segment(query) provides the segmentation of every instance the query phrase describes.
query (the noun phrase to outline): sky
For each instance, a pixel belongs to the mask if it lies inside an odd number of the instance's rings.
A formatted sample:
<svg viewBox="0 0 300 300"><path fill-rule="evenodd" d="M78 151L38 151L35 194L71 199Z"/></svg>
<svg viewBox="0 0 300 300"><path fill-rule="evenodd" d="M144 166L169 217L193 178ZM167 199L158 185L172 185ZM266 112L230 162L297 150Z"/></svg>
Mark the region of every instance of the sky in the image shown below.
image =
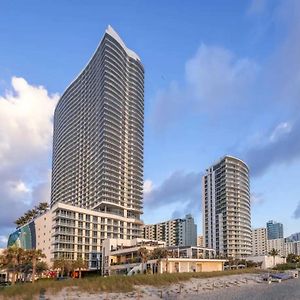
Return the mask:
<svg viewBox="0 0 300 300"><path fill-rule="evenodd" d="M252 213L252 224L254 228L264 226L268 220L273 219L284 224L285 237L300 230L300 41L300 1L295 0L211 1L181 1L177 0L157 1L138 0L124 1L34 0L20 1L0 0L0 248L5 246L8 234L14 229L13 221L39 202L50 200L50 189L52 152L53 113L56 103L64 90L83 68L95 50L109 23L118 32L128 47L138 53L145 68L145 101L144 210L143 219L145 223L159 222L192 213L198 225L198 233L201 234L201 177L209 166L226 154L237 156L249 164L250 174Z"/></svg>

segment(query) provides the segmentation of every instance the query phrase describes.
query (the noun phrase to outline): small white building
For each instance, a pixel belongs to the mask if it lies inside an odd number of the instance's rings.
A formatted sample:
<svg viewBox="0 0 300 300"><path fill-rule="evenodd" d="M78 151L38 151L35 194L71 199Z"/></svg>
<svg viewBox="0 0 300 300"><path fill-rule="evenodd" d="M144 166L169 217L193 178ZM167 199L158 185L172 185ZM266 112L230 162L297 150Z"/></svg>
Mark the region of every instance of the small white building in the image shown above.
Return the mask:
<svg viewBox="0 0 300 300"><path fill-rule="evenodd" d="M251 256L247 257L247 260L250 260L257 263L260 262L262 262L262 264L261 268L264 269L272 268L276 266L278 264L286 263L286 258L280 256L276 256L274 257L265 255L262 255L258 256Z"/></svg>

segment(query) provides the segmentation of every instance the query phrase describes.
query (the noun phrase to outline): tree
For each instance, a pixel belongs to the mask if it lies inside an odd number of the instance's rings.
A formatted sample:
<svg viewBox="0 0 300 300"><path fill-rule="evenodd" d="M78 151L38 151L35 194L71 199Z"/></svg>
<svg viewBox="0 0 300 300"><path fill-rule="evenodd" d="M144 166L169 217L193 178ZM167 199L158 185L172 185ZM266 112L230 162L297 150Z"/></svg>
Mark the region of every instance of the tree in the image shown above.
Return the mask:
<svg viewBox="0 0 300 300"><path fill-rule="evenodd" d="M268 253L268 254L273 257L273 264L275 267L275 258L278 254L279 256L280 251L274 248Z"/></svg>
<svg viewBox="0 0 300 300"><path fill-rule="evenodd" d="M38 213L39 212L35 209L31 209L33 210L29 210L24 214L25 224L29 222L36 217L37 217Z"/></svg>
<svg viewBox="0 0 300 300"><path fill-rule="evenodd" d="M17 229L18 228L22 226L31 221L31 220L44 213L49 209L49 204L46 202L40 202L35 208L31 210L28 210L24 215L20 217L16 220L13 222L17 225Z"/></svg>
<svg viewBox="0 0 300 300"><path fill-rule="evenodd" d="M78 269L79 273L79 278L83 277L82 276L82 269L87 269L88 265L87 267L87 263L86 261L81 258L83 257L78 257L76 261L75 259L72 264L73 269L76 270Z"/></svg>
<svg viewBox="0 0 300 300"><path fill-rule="evenodd" d="M164 257L166 260L166 272L168 272L168 261L169 253L167 249L165 248L155 248L152 253L151 258L153 259L157 259L157 261L159 264Z"/></svg>
<svg viewBox="0 0 300 300"><path fill-rule="evenodd" d="M39 261L38 263L37 261L36 269L36 273L40 275L44 272L48 270L49 268L47 263L43 261Z"/></svg>
<svg viewBox="0 0 300 300"><path fill-rule="evenodd" d="M44 258L46 257L40 249L31 249L26 252L26 255L29 260L31 260L32 264L32 283L36 282L35 281L36 270L38 261L42 258Z"/></svg>
<svg viewBox="0 0 300 300"><path fill-rule="evenodd" d="M46 202L43 202L39 203L39 205L35 207L37 211L41 214L45 212L49 209L49 204Z"/></svg>
<svg viewBox="0 0 300 300"><path fill-rule="evenodd" d="M149 256L149 252L145 247L141 247L140 249L139 247L138 254L141 258L143 267L142 268L144 272L145 269L145 264L147 263Z"/></svg>
<svg viewBox="0 0 300 300"><path fill-rule="evenodd" d="M71 262L63 258L59 258L59 259L54 260L53 265L53 269L59 269L60 271L60 276L64 276L66 270L68 272L72 269L72 265Z"/></svg>
<svg viewBox="0 0 300 300"><path fill-rule="evenodd" d="M168 254L167 250L164 248L155 248L152 252L151 257L152 259L156 259L161 260L162 258L166 258Z"/></svg>
<svg viewBox="0 0 300 300"><path fill-rule="evenodd" d="M24 250L16 246L12 246L4 250L2 256L2 267L6 269L7 271L7 278L9 278L9 274L11 271L12 275L12 285L14 285L16 281L16 276L21 263L21 261L24 257Z"/></svg>
<svg viewBox="0 0 300 300"><path fill-rule="evenodd" d="M287 263L296 263L297 261L297 255L296 255L292 253L290 253L289 255L288 253L287 259Z"/></svg>

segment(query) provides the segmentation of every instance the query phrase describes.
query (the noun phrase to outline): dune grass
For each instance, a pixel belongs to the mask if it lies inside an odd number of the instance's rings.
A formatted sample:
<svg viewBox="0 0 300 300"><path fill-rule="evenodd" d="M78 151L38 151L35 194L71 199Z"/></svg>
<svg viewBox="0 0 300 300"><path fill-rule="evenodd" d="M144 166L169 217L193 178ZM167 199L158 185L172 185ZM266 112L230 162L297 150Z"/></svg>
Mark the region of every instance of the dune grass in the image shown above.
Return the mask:
<svg viewBox="0 0 300 300"><path fill-rule="evenodd" d="M250 273L258 273L262 271L255 269L242 269L240 270L229 270L217 272L185 273L162 274L150 275L120 276L102 277L98 276L79 279L71 279L62 281L58 281L53 279L37 281L35 284L30 283L18 284L8 287L0 288L0 299L19 299L26 300L37 299L42 290L47 291L47 294L55 294L66 288L76 288L78 291L94 293L99 292L121 292L125 293L135 291L135 286L146 285L159 287L160 286L166 286L188 280L192 278L209 278L213 277L243 274Z"/></svg>

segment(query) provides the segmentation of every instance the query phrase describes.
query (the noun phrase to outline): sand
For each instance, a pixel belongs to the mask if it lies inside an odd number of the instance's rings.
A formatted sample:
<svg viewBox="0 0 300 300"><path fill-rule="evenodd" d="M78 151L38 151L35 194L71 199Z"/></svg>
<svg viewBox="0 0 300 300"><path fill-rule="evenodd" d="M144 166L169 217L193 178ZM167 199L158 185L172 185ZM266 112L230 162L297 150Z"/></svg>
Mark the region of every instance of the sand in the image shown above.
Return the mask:
<svg viewBox="0 0 300 300"><path fill-rule="evenodd" d="M191 300L196 299L212 299L216 300L247 299L251 300L256 299L285 299L283 292L279 298L275 297L281 293L274 292L274 285L280 291L281 287L286 288L287 295L291 289L294 288L293 294L297 295L298 289L300 297L300 279L292 279L285 282L268 284L261 279L260 275L254 274L245 274L243 275L234 275L204 279L198 279L194 278L184 282L162 287L144 286L136 286L134 292L126 293L106 293L100 292L96 294L88 293L84 293L75 288L66 288L54 296L47 293L44 299L54 300L66 300L81 299L98 300L102 299L113 300L138 299L142 300L177 299ZM293 282L292 286L288 288L286 282ZM274 296L266 297L266 291ZM300 299L289 296L286 299Z"/></svg>

